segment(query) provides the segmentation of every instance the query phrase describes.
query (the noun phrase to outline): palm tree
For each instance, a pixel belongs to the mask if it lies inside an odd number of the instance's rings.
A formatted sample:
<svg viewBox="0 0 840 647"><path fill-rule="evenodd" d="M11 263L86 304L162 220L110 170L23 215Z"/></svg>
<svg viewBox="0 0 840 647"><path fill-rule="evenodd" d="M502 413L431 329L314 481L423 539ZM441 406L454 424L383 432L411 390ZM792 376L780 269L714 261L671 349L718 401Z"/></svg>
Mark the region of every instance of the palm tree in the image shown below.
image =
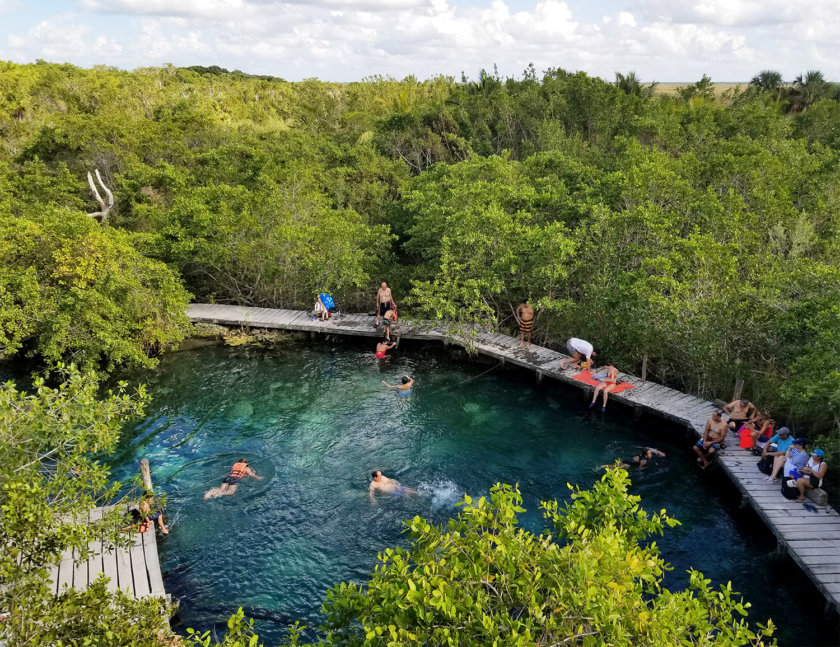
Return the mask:
<svg viewBox="0 0 840 647"><path fill-rule="evenodd" d="M754 87L761 91L778 94L781 92L783 82L782 73L772 70L763 70L751 80L749 85Z"/></svg>
<svg viewBox="0 0 840 647"><path fill-rule="evenodd" d="M643 85L637 77L635 72L632 71L625 75L616 71L616 78L615 85L624 92L629 95L635 96L644 99L652 97L657 83L654 82L647 86Z"/></svg>
<svg viewBox="0 0 840 647"><path fill-rule="evenodd" d="M808 70L804 76L800 74L795 80L791 92L791 102L789 108L789 112L801 112L817 101L827 96L830 89L830 84L826 81L822 72L815 70Z"/></svg>

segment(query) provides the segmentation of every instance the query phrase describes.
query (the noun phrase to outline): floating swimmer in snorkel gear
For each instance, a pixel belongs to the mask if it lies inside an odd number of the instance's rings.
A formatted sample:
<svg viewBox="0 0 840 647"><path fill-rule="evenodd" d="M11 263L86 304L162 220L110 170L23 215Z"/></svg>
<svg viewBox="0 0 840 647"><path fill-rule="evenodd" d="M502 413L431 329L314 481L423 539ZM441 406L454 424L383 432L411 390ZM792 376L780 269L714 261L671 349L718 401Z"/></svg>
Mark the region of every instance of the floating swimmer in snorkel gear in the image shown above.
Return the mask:
<svg viewBox="0 0 840 647"><path fill-rule="evenodd" d="M230 473L223 481L220 487L209 490L204 494L204 499L207 500L228 495L232 495L236 492L238 485L245 476L250 476L262 481L262 477L257 475L250 467L246 458L240 458L232 467Z"/></svg>

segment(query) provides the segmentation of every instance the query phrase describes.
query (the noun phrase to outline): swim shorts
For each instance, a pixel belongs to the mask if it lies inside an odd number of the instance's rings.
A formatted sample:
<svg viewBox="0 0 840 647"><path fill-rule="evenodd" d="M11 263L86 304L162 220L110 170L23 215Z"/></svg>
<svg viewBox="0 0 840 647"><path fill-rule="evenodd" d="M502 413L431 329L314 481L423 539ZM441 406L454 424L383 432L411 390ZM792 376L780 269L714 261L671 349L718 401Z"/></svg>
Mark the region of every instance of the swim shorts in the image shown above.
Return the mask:
<svg viewBox="0 0 840 647"><path fill-rule="evenodd" d="M224 479L223 483L225 483L231 485L237 485L241 482L242 478L238 477L229 476Z"/></svg>
<svg viewBox="0 0 840 647"><path fill-rule="evenodd" d="M385 302L380 302L379 307L379 316L383 316L390 308L391 310L390 303L386 302Z"/></svg>
<svg viewBox="0 0 840 647"><path fill-rule="evenodd" d="M406 487L400 484L396 486L393 492L395 496L401 497L405 496L406 492Z"/></svg>
<svg viewBox="0 0 840 647"><path fill-rule="evenodd" d="M521 320L520 325L520 331L526 333L531 333L532 331L534 319L533 318L526 320Z"/></svg>
<svg viewBox="0 0 840 647"><path fill-rule="evenodd" d="M719 443L713 443L710 448L713 448L717 450L721 448ZM697 446L703 448L703 441L701 440L697 442Z"/></svg>
<svg viewBox="0 0 840 647"><path fill-rule="evenodd" d="M411 395L411 389L409 389L405 391L398 391L397 394L398 396L405 397Z"/></svg>

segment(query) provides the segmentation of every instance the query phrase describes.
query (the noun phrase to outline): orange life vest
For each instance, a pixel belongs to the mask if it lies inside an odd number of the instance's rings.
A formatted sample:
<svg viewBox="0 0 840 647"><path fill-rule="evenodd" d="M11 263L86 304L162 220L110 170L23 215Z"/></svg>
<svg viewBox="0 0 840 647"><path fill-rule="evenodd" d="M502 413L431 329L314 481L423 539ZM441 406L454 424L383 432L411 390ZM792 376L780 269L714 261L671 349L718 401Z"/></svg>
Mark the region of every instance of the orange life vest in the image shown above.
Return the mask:
<svg viewBox="0 0 840 647"><path fill-rule="evenodd" d="M140 533L144 533L153 528L155 523L151 521L146 516L138 525L138 530Z"/></svg>
<svg viewBox="0 0 840 647"><path fill-rule="evenodd" d="M230 476L236 478L241 478L245 476L247 472L248 468L247 463L242 462L238 462L234 464L230 473Z"/></svg>

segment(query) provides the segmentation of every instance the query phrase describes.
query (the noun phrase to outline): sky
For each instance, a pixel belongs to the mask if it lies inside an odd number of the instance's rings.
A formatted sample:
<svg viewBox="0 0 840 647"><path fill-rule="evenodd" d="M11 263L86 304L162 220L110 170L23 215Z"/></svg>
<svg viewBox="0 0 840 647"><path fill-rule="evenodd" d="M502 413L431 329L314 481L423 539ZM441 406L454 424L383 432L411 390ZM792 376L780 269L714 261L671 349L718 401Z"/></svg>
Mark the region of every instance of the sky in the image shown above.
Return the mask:
<svg viewBox="0 0 840 647"><path fill-rule="evenodd" d="M314 78L330 81L350 81L378 75L402 78L411 74L422 80L440 75L476 78L481 70L496 67L502 76L520 76L530 63L540 72L550 68L581 71L612 81L616 72L634 72L645 82L694 82L707 73L716 82L746 82L761 70L774 68L788 81L811 69L821 70L829 80L840 80L840 0L493 0L0 0L0 60L68 62L84 67L102 64L126 69L165 65L212 65L295 80Z"/></svg>

